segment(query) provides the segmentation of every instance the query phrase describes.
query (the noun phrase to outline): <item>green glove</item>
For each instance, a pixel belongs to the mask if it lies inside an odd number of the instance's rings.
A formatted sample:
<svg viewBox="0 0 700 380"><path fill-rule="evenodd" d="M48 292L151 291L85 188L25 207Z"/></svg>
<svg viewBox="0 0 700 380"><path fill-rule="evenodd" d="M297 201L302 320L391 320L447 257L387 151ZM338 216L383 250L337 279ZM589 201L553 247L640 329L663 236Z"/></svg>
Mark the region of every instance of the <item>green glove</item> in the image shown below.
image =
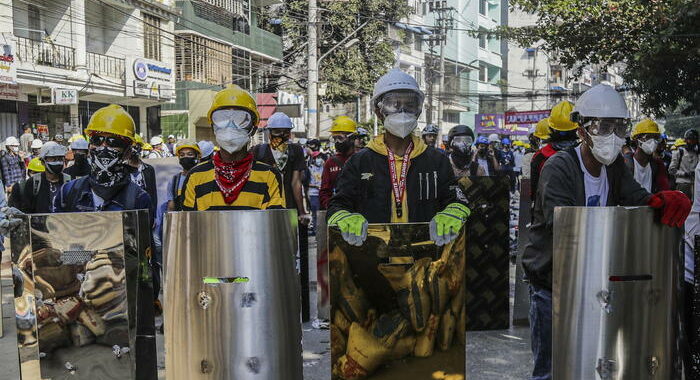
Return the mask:
<svg viewBox="0 0 700 380"><path fill-rule="evenodd" d="M328 222L328 226L337 226L341 230L341 234L344 240L350 244L356 246L361 246L367 238L368 221L361 214L355 213L351 213L345 210L340 210L329 217Z"/></svg>
<svg viewBox="0 0 700 380"><path fill-rule="evenodd" d="M442 246L454 240L458 235L460 230L471 213L470 209L466 206L460 203L450 203L443 211L439 212L434 216L429 225L430 237L438 246Z"/></svg>

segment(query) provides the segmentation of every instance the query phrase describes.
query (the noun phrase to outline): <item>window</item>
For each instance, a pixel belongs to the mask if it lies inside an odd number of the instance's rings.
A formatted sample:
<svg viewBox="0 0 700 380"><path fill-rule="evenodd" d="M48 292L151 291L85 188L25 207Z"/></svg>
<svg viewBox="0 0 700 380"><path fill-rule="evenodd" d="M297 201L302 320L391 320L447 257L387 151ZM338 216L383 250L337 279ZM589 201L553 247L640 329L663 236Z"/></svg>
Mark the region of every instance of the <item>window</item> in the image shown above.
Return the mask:
<svg viewBox="0 0 700 380"><path fill-rule="evenodd" d="M41 23L40 9L36 5L28 4L28 28L30 30L28 35L30 39L38 41L42 40L43 34L38 31L42 30Z"/></svg>
<svg viewBox="0 0 700 380"><path fill-rule="evenodd" d="M416 81L419 86L422 86L423 81L422 80L422 68L418 66L415 66L414 77Z"/></svg>
<svg viewBox="0 0 700 380"><path fill-rule="evenodd" d="M553 83L562 83L562 77L563 75L561 66L557 65L552 65L550 68L550 81Z"/></svg>
<svg viewBox="0 0 700 380"><path fill-rule="evenodd" d="M192 34L182 34L175 37L176 46L175 51L176 67L176 77L178 81L193 81L210 84L224 85L232 82L231 56L232 54L230 46Z"/></svg>
<svg viewBox="0 0 700 380"><path fill-rule="evenodd" d="M487 0L479 0L479 13L482 15L487 16L488 14L488 4Z"/></svg>
<svg viewBox="0 0 700 380"><path fill-rule="evenodd" d="M161 60L161 19L149 14L143 14L144 28L144 57L148 59Z"/></svg>
<svg viewBox="0 0 700 380"><path fill-rule="evenodd" d="M450 123L459 123L460 121L460 114L459 112L447 111L443 111L443 121Z"/></svg>
<svg viewBox="0 0 700 380"><path fill-rule="evenodd" d="M482 30L480 30L479 35L479 47L485 49L487 48L487 36L486 31Z"/></svg>
<svg viewBox="0 0 700 380"><path fill-rule="evenodd" d="M417 34L416 33L414 40L414 49L417 51L422 51L422 44L423 40L421 35Z"/></svg>
<svg viewBox="0 0 700 380"><path fill-rule="evenodd" d="M479 67L479 80L483 82L487 82L488 80L488 69L486 65L484 64L480 64Z"/></svg>

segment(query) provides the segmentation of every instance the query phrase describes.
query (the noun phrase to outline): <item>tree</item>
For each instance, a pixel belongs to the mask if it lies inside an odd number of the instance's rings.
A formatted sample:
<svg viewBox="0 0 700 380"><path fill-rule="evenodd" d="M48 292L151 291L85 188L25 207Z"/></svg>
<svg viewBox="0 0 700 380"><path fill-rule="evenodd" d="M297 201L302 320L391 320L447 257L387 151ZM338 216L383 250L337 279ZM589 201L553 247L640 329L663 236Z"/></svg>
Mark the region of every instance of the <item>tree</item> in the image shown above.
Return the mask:
<svg viewBox="0 0 700 380"><path fill-rule="evenodd" d="M676 108L681 104L687 105L680 111L685 115L697 114L700 110L700 21L700 0L615 0L611 1L589 0L511 0L512 7L539 15L535 26L514 28L504 27L499 32L503 37L513 39L525 47L537 46L552 55L568 68L580 71L586 65L600 65L604 68L613 63L624 63L623 76L629 88L641 95L641 104L646 112L660 114Z"/></svg>
<svg viewBox="0 0 700 380"><path fill-rule="evenodd" d="M394 62L394 48L391 41L387 36L388 25L408 15L409 9L405 1L380 0L319 1L319 57L336 45L365 22L368 23L353 36L359 40L349 47L340 47L334 50L320 63L320 80L327 85L322 101L333 103L340 103L354 100L356 96L371 93L376 80L390 68ZM306 52L308 9L308 0L285 0L281 13L281 19L285 44L285 63L288 67L289 76L306 81Z"/></svg>

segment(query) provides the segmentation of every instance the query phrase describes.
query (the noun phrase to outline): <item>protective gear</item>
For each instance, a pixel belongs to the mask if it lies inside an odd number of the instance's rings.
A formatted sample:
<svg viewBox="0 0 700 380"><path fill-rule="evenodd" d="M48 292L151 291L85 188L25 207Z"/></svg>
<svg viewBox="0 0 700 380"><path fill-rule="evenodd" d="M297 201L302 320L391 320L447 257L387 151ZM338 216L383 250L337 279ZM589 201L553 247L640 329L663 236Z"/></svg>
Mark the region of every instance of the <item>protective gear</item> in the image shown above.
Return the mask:
<svg viewBox="0 0 700 380"><path fill-rule="evenodd" d="M598 84L585 92L579 97L571 113L571 121L581 124L584 118L600 118L629 119L629 112L623 97L611 86L606 84Z"/></svg>
<svg viewBox="0 0 700 380"><path fill-rule="evenodd" d="M144 143L142 147L142 150L145 151L152 151L153 149L153 148L150 144L146 143Z"/></svg>
<svg viewBox="0 0 700 380"><path fill-rule="evenodd" d="M560 131L571 131L577 129L578 124L572 121L570 115L574 108L574 106L570 101L565 100L556 104L552 109L549 118L548 116L549 127L555 130Z"/></svg>
<svg viewBox="0 0 700 380"><path fill-rule="evenodd" d="M200 156L201 158L202 154L202 150L201 150L199 145L194 143L195 142L186 142L188 143L183 142L182 144L178 144L175 149L175 155L178 155L180 150L185 148L189 148L195 150Z"/></svg>
<svg viewBox="0 0 700 380"><path fill-rule="evenodd" d="M317 139L311 139L306 142L306 146L310 148L315 152L317 152L320 147L320 141Z"/></svg>
<svg viewBox="0 0 700 380"><path fill-rule="evenodd" d="M45 167L41 161L39 157L34 157L36 158L31 159L29 163L27 169L30 171L37 172L43 172L45 171Z"/></svg>
<svg viewBox="0 0 700 380"><path fill-rule="evenodd" d="M646 118L641 121L635 125L630 136L633 140L638 134L659 134L660 136L660 131L657 123L650 119Z"/></svg>
<svg viewBox="0 0 700 380"><path fill-rule="evenodd" d="M34 139L31 144L30 149L40 149L43 145L43 144L42 140L38 139Z"/></svg>
<svg viewBox="0 0 700 380"><path fill-rule="evenodd" d="M420 95L414 92L406 92L404 91L400 92L390 92L384 95L376 105L384 116L396 113L404 112L416 115L420 115L422 108L422 99Z"/></svg>
<svg viewBox="0 0 700 380"><path fill-rule="evenodd" d="M627 119L594 118L590 118L585 121L582 124L590 133L601 136L606 136L613 133L622 138L626 138L629 128L629 124Z"/></svg>
<svg viewBox="0 0 700 380"><path fill-rule="evenodd" d="M560 151L565 150L576 145L578 141L574 140L560 140L556 141L552 141L551 144L553 148L557 151Z"/></svg>
<svg viewBox="0 0 700 380"><path fill-rule="evenodd" d="M649 139L641 144L640 146L643 151L648 155L652 155L655 151L658 145L658 141L654 139Z"/></svg>
<svg viewBox="0 0 700 380"><path fill-rule="evenodd" d="M451 139L450 146L454 149L463 153L467 153L473 143L472 138L473 137L467 136L460 135L462 136L456 136Z"/></svg>
<svg viewBox="0 0 700 380"><path fill-rule="evenodd" d="M499 136L496 134L490 134L488 137L488 143L499 142L500 142Z"/></svg>
<svg viewBox="0 0 700 380"><path fill-rule="evenodd" d="M214 145L211 141L203 140L197 143L198 146L201 153L201 157L207 157L211 156L214 152Z"/></svg>
<svg viewBox="0 0 700 380"><path fill-rule="evenodd" d="M699 138L698 131L694 129L690 129L685 131L683 140L684 139L687 145L690 141L694 141L694 143L698 143Z"/></svg>
<svg viewBox="0 0 700 380"><path fill-rule="evenodd" d="M384 126L388 132L395 136L402 138L408 137L417 126L417 119L416 115L411 113L405 112L397 113L391 114L385 117L384 122Z"/></svg>
<svg viewBox="0 0 700 380"><path fill-rule="evenodd" d="M47 157L63 157L67 154L67 149L63 146L57 143L53 142L48 142L40 149L39 157L43 159Z"/></svg>
<svg viewBox="0 0 700 380"><path fill-rule="evenodd" d="M360 213L351 213L345 210L341 210L333 214L328 220L328 226L336 226L341 230L341 234L344 240L351 245L360 246L363 244L367 237L368 222Z"/></svg>
<svg viewBox="0 0 700 380"><path fill-rule="evenodd" d="M460 203L451 203L442 211L437 213L430 222L429 229L431 240L435 241L436 245L442 246L456 239L462 227L471 213L471 210L466 206Z"/></svg>
<svg viewBox="0 0 700 380"><path fill-rule="evenodd" d="M17 138L13 136L10 136L6 138L5 142L5 146L18 146L20 145L18 140Z"/></svg>
<svg viewBox="0 0 700 380"><path fill-rule="evenodd" d="M64 163L62 162L47 162L45 166L46 168L46 172L53 174L59 174L63 171L64 167Z"/></svg>
<svg viewBox="0 0 700 380"><path fill-rule="evenodd" d="M346 138L346 139L342 141L338 141L334 143L334 147L336 151L337 152L342 153L346 153L350 151L354 146L353 142L348 138Z"/></svg>
<svg viewBox="0 0 700 380"><path fill-rule="evenodd" d="M91 168L91 172L90 177L98 184L106 188L112 187L121 181L126 174L123 157L123 153L116 148L101 146L89 151L89 160Z"/></svg>
<svg viewBox="0 0 700 380"><path fill-rule="evenodd" d="M456 125L449 130L448 135L448 141L452 139L456 136L463 135L470 136L473 141L474 137L474 134L471 128L465 125Z"/></svg>
<svg viewBox="0 0 700 380"><path fill-rule="evenodd" d="M22 224L22 220L19 218L15 216L24 215L24 213L17 209L13 207L3 207L0 211L0 235L7 236Z"/></svg>
<svg viewBox="0 0 700 380"><path fill-rule="evenodd" d="M686 144L685 140L680 138L678 139L676 139L673 145L673 146L677 148L678 147L685 146Z"/></svg>
<svg viewBox="0 0 700 380"><path fill-rule="evenodd" d="M212 113L218 109L230 107L249 111L253 117L252 124L253 127L257 127L260 117L255 100L249 93L237 85L230 85L216 94L208 113L208 123L213 126Z"/></svg>
<svg viewBox="0 0 700 380"><path fill-rule="evenodd" d="M276 128L293 129L294 126L290 117L282 112L276 112L270 116L267 121L267 128Z"/></svg>
<svg viewBox="0 0 700 380"><path fill-rule="evenodd" d="M88 142L84 138L80 138L75 140L71 143L71 150L88 150L89 146Z"/></svg>
<svg viewBox="0 0 700 380"><path fill-rule="evenodd" d="M239 128L249 130L252 126L252 118L251 113L245 110L235 109L220 109L213 112L211 116L212 120L212 124L214 128Z"/></svg>
<svg viewBox="0 0 700 380"><path fill-rule="evenodd" d="M390 92L404 90L412 91L419 95L418 103L422 106L424 95L414 78L397 68L393 68L383 76L379 78L375 85L371 102L372 106L376 108L378 103L384 95Z"/></svg>
<svg viewBox="0 0 700 380"><path fill-rule="evenodd" d="M142 136L138 134L135 134L134 138L134 142L136 146L137 145L141 147L143 146L145 142Z"/></svg>
<svg viewBox="0 0 700 380"><path fill-rule="evenodd" d="M154 146L159 145L163 143L163 141L162 137L158 136L155 136L150 139L150 145Z"/></svg>
<svg viewBox="0 0 700 380"><path fill-rule="evenodd" d="M620 153L622 147L625 143L625 140L613 133L606 136L593 135L589 134L593 144L591 151L594 157L601 163L606 166L612 164Z"/></svg>
<svg viewBox="0 0 700 380"><path fill-rule="evenodd" d="M199 160L197 158L193 157L182 157L180 158L179 159L179 163L184 170L188 171L197 164Z"/></svg>
<svg viewBox="0 0 700 380"><path fill-rule="evenodd" d="M346 116L339 116L334 119L329 132L332 133L340 132L355 133L357 129L357 125L355 121L350 118Z"/></svg>
<svg viewBox="0 0 700 380"><path fill-rule="evenodd" d="M549 139L550 131L549 127L550 123L549 118L546 118L539 121L531 132L532 135L542 140L546 140Z"/></svg>
<svg viewBox="0 0 700 380"><path fill-rule="evenodd" d="M119 105L111 104L111 105L98 109L91 117L85 132L89 136L101 132L110 133L124 137L133 142L135 133L135 124L131 116Z"/></svg>
<svg viewBox="0 0 700 380"><path fill-rule="evenodd" d="M436 136L439 132L439 128L435 125L433 124L429 124L422 130L421 135L421 136L429 134L436 134Z"/></svg>
<svg viewBox="0 0 700 380"><path fill-rule="evenodd" d="M661 223L674 227L682 227L691 210L692 205L688 197L680 191L675 190L673 191L662 191L652 195L648 201L648 205L653 208L661 209Z"/></svg>
<svg viewBox="0 0 700 380"><path fill-rule="evenodd" d="M476 145L483 144L489 145L489 141L487 137L483 136L478 136L475 143Z"/></svg>
<svg viewBox="0 0 700 380"><path fill-rule="evenodd" d="M511 144L511 140L507 138L503 138L501 141L501 144L505 146L505 145L510 146Z"/></svg>
<svg viewBox="0 0 700 380"><path fill-rule="evenodd" d="M237 152L245 148L250 141L250 136L248 131L244 129L234 128L223 128L221 129L215 130L215 134L216 140L220 147L230 153Z"/></svg>

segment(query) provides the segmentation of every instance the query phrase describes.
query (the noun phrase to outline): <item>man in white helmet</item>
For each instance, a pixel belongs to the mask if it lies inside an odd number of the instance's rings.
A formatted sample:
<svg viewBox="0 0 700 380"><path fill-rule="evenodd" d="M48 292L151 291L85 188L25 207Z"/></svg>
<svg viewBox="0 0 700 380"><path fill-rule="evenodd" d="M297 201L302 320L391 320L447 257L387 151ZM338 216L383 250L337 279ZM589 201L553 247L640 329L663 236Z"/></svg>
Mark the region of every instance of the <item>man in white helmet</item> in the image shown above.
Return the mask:
<svg viewBox="0 0 700 380"><path fill-rule="evenodd" d="M34 139L31 143L30 147L29 148L30 150L29 155L27 158L30 160L34 158L39 157L39 152L43 145L43 144L42 140L38 139Z"/></svg>
<svg viewBox="0 0 700 380"><path fill-rule="evenodd" d="M612 86L600 84L585 92L578 100L569 118L577 124L577 132L582 143L558 152L547 160L540 175L533 214L533 222L530 228L522 260L524 269L530 284L530 317L531 335L534 364L532 380L551 380L552 276L553 224L555 207L566 206L604 207L609 206L637 206L646 205L661 209L661 222L674 227L682 226L690 210L690 201L683 193L676 191L662 191L651 195L636 181L628 169L620 152L629 131L629 113L623 98Z"/></svg>
<svg viewBox="0 0 700 380"><path fill-rule="evenodd" d="M346 242L360 246L366 238L368 222L373 223L430 222L431 238L439 245L447 244L455 238L470 213L466 200L458 187L448 158L434 148L426 145L421 138L413 134L423 105L424 95L413 78L398 69L392 69L377 81L371 101L377 116L383 123L384 132L369 142L366 148L352 155L344 165L336 187L337 191L330 202L328 210L328 225L338 225Z"/></svg>
<svg viewBox="0 0 700 380"><path fill-rule="evenodd" d="M25 213L50 213L54 197L63 184L71 180L71 177L67 174L63 173L65 156L68 150L63 146L54 142L47 142L41 149L39 155L41 161L45 168L44 172L37 173L26 179L17 183L10 194L8 203L10 207L14 207Z"/></svg>
<svg viewBox="0 0 700 380"><path fill-rule="evenodd" d="M5 185L8 194L14 184L24 179L26 174L24 161L19 154L19 147L20 143L16 137L12 136L6 138L5 143L5 150L0 151L0 173L2 177L2 181Z"/></svg>
<svg viewBox="0 0 700 380"><path fill-rule="evenodd" d="M154 158L171 157L172 155L164 145L163 142L163 138L159 136L155 136L150 139L150 145L152 146L152 150L146 158Z"/></svg>

